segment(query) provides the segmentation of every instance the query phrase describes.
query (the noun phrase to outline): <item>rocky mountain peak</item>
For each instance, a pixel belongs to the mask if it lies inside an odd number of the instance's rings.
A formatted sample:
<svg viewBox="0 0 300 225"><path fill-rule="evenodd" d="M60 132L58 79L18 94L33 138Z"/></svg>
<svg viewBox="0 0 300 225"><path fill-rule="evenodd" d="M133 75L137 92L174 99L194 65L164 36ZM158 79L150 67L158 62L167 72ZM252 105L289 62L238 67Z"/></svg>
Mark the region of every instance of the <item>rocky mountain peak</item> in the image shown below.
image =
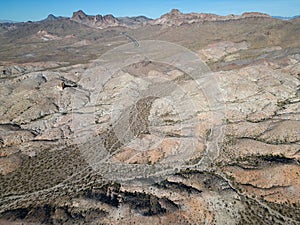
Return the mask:
<svg viewBox="0 0 300 225"><path fill-rule="evenodd" d="M78 20L86 18L87 16L82 10L78 10L78 11L73 13L72 19L76 19L74 20L80 19Z"/></svg>
<svg viewBox="0 0 300 225"><path fill-rule="evenodd" d="M122 26L124 27L137 28L144 25L145 24L152 19L142 16L134 17L123 17L117 18L115 17L111 14L105 15L101 15L99 14L94 16L85 14L82 10L73 13L73 15L70 19L79 23L87 25L94 28L103 29L110 27Z"/></svg>
<svg viewBox="0 0 300 225"><path fill-rule="evenodd" d="M118 20L111 14L107 14L109 15L105 15L103 18L104 21L112 23L118 23Z"/></svg>
<svg viewBox="0 0 300 225"><path fill-rule="evenodd" d="M59 17L52 15L54 14L50 14L46 17L48 18L46 18L40 22L49 22L58 20L65 19L65 17L57 16Z"/></svg>
<svg viewBox="0 0 300 225"><path fill-rule="evenodd" d="M46 19L46 20L51 21L55 20L58 18L56 17L52 14L49 14L47 18Z"/></svg>
<svg viewBox="0 0 300 225"><path fill-rule="evenodd" d="M175 15L180 15L183 13L179 11L181 10L176 9L172 9L170 13L168 14L170 15L177 16Z"/></svg>
<svg viewBox="0 0 300 225"><path fill-rule="evenodd" d="M120 22L112 15L104 15L106 16L99 15L93 16L85 14L82 10L80 10L78 11L73 13L71 20L93 27L99 28L101 29L109 27L119 26L120 24Z"/></svg>

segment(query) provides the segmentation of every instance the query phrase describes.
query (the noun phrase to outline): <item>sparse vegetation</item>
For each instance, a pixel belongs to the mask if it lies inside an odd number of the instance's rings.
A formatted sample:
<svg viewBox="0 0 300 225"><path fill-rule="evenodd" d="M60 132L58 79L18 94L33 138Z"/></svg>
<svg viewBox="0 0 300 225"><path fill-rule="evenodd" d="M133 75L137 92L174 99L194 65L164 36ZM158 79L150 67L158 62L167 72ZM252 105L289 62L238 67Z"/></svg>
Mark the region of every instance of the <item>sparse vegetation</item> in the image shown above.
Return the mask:
<svg viewBox="0 0 300 225"><path fill-rule="evenodd" d="M299 89L298 74L300 37L299 19L283 21L259 14L248 14L238 17L232 15L222 19L212 14L186 15L174 10L162 20L149 22L145 17L125 18L115 18L111 16L89 16L80 11L74 13L73 19L50 16L46 21L11 24L0 24L0 84L0 223L49 224L207 224L275 225L300 224L300 207L298 203L299 177L298 121L299 111L298 102ZM161 43L168 43L169 49L160 47Z"/></svg>

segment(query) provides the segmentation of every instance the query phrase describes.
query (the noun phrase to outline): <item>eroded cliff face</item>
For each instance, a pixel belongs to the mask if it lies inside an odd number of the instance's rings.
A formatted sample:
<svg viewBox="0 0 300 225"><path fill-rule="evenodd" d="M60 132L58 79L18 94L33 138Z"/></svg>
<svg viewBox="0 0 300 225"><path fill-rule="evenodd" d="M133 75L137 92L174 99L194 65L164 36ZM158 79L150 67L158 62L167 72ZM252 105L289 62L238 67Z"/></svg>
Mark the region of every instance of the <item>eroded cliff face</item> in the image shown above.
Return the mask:
<svg viewBox="0 0 300 225"><path fill-rule="evenodd" d="M269 31L261 20L256 24L265 39L255 42L257 36L249 36L252 26L246 27L239 39L232 39L232 31L215 40L214 35L196 38L193 25L178 24L166 32L156 25L139 28L124 35L124 28L97 30L62 19L43 22L37 25L26 24L1 34L3 46L10 46L4 39L12 35L20 49L27 49L26 54L18 57L8 49L1 63L0 128L0 224L142 224L180 224L299 224L300 169L299 164L299 85L300 61L299 40L292 37L299 33L297 21L286 23L280 22ZM185 31L185 46L192 46L193 52L173 43L162 42L158 39L175 41L181 29ZM23 46L15 40L25 40L21 32L32 28L31 42ZM70 57L63 53L53 56L63 45L68 46ZM239 22L226 21L222 27L235 29ZM155 41L142 41L145 30ZM92 54L97 48L106 54L96 56ZM281 36L277 38L273 31L286 35L288 42ZM84 19L86 15L79 12L73 17ZM181 12L172 10L171 15L181 17ZM44 49L46 45L53 48L53 52L48 52ZM78 34L73 31L78 25L80 30ZM251 23L255 23L255 17L251 16ZM62 24L68 28L61 31ZM213 22L209 26L220 26ZM40 49L29 48L39 45ZM80 61L79 53L85 60ZM195 21L195 26L201 26Z"/></svg>

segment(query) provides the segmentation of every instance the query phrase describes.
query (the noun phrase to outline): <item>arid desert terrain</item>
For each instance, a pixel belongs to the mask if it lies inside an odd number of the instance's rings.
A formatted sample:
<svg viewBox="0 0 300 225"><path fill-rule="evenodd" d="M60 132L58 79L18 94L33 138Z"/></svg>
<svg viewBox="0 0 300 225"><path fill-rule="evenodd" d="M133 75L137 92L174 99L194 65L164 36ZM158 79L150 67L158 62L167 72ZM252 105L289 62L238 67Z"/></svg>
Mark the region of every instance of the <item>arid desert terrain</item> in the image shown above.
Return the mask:
<svg viewBox="0 0 300 225"><path fill-rule="evenodd" d="M138 17L90 16L79 10L70 18L49 15L45 20L36 22L12 23L0 23L0 224L16 225L27 224L146 224L198 225L202 224L229 225L300 224L300 22L300 18L281 20L262 13L245 13L241 15L218 16L213 14L195 13L184 14L177 10L173 10L157 19Z"/></svg>

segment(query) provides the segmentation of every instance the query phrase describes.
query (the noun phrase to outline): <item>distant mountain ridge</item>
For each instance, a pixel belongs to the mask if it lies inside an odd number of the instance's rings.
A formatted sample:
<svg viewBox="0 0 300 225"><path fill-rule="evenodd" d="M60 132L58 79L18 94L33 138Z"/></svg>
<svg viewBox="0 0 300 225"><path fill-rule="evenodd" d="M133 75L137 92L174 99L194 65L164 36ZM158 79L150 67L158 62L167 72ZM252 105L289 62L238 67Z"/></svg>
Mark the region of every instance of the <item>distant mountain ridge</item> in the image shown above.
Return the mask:
<svg viewBox="0 0 300 225"><path fill-rule="evenodd" d="M278 19L285 20L289 20L296 19L300 17L300 15L296 15L298 16L289 17L277 16L273 16L273 18Z"/></svg>
<svg viewBox="0 0 300 225"><path fill-rule="evenodd" d="M8 20L3 19L5 20L0 20L0 23L16 23L16 21Z"/></svg>
<svg viewBox="0 0 300 225"><path fill-rule="evenodd" d="M271 18L271 16L267 14L263 13L255 12L246 12L241 15L233 15L233 14L225 16L220 16L215 14L207 13L188 13L186 14L181 12L177 9L174 9L170 12L163 15L159 18L151 22L151 24L156 25L177 26L179 26L183 24L189 24L202 22L209 21L224 21L242 19L254 17L257 18Z"/></svg>
<svg viewBox="0 0 300 225"><path fill-rule="evenodd" d="M143 25L147 23L153 19L148 18L144 16L132 17L121 17L117 18L110 14L102 16L103 15L97 15L93 16L85 14L82 10L78 11L73 13L73 15L70 19L77 22L93 27L100 28L98 29L103 29L109 27L121 26L128 27L138 27Z"/></svg>
<svg viewBox="0 0 300 225"><path fill-rule="evenodd" d="M163 15L159 18L154 20L143 16L133 17L115 17L111 14L103 16L101 15L92 16L86 14L81 10L74 12L72 17L70 19L79 23L87 25L91 27L102 29L109 27L123 26L124 27L136 28L147 24L152 25L175 26L179 26L183 24L189 24L207 21L223 21L240 19L251 18L253 17L258 18L273 18L269 15L264 13L254 12L246 12L241 15L236 15L220 16L215 14L201 13L188 13L186 14L181 12L177 9L172 9L170 12Z"/></svg>
<svg viewBox="0 0 300 225"><path fill-rule="evenodd" d="M173 9L169 12L156 19L152 19L144 16L126 17L116 17L111 14L105 15L87 15L84 11L80 10L73 13L72 17L68 17L56 16L50 13L45 19L35 22L45 22L61 20L69 20L92 27L92 28L103 29L111 27L117 27L138 28L145 25L151 25L174 26L179 26L183 24L203 23L209 21L225 21L241 19L252 18L271 18L283 20L290 20L295 19L300 17L299 15L292 17L271 16L267 14L263 13L255 12L246 12L241 15L236 15L232 14L224 16L219 15L210 13L183 13L177 9ZM0 20L0 24L6 24L19 23L14 21L8 20Z"/></svg>
<svg viewBox="0 0 300 225"><path fill-rule="evenodd" d="M41 21L53 21L62 19L66 19L68 17L60 17L62 16L57 17L52 14L49 14L47 18Z"/></svg>

